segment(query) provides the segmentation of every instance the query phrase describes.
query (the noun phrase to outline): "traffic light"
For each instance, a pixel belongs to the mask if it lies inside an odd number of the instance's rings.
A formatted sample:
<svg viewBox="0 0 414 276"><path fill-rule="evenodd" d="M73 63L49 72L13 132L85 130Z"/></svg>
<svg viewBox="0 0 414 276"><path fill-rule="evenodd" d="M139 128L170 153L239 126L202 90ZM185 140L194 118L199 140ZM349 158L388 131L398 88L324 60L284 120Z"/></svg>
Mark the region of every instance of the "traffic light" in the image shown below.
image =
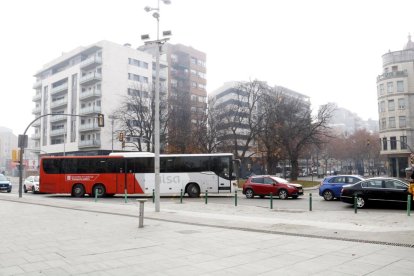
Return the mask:
<svg viewBox="0 0 414 276"><path fill-rule="evenodd" d="M123 132L119 132L118 137L119 141L123 142L124 140L124 133Z"/></svg>
<svg viewBox="0 0 414 276"><path fill-rule="evenodd" d="M99 113L97 118L98 120L98 126L100 127L104 127L104 114Z"/></svg>
<svg viewBox="0 0 414 276"><path fill-rule="evenodd" d="M12 162L20 162L20 150L14 149L12 151Z"/></svg>

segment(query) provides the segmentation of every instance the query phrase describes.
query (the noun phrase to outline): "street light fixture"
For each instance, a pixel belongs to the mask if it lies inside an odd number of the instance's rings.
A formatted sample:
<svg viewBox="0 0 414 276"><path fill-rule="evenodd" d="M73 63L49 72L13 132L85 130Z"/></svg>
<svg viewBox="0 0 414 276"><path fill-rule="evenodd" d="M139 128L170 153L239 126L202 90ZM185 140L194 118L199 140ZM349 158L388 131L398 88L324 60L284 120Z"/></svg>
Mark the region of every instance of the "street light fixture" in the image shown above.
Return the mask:
<svg viewBox="0 0 414 276"><path fill-rule="evenodd" d="M157 40L145 42L145 46L151 44L156 46L156 72L155 95L155 102L154 135L154 165L155 183L154 195L155 211L160 213L160 101L159 97L160 89L160 53L162 49L162 45L169 39L167 38L160 39L159 36L160 7L160 0L158 0L157 3L157 8L152 8L147 5L144 9L146 12L155 11L152 15L157 21ZM165 4L169 4L172 2L169 0L161 0ZM144 39L149 39L149 35L142 35L141 38ZM163 34L171 35L171 31L166 31L168 32L163 32Z"/></svg>

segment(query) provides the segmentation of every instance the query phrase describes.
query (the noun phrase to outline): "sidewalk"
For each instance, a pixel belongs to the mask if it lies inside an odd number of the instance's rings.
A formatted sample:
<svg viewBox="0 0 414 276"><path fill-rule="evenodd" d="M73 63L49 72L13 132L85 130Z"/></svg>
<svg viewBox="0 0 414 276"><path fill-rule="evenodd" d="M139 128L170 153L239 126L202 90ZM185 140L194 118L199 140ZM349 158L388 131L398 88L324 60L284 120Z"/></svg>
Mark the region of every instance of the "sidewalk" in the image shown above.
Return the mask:
<svg viewBox="0 0 414 276"><path fill-rule="evenodd" d="M26 197L19 199L16 195L0 194L1 235L0 248L0 275L175 275L372 275L411 275L414 264L414 217L361 210L357 213L332 211L322 212L305 212L298 210L272 210L259 207L196 203L161 203L161 212L155 212L151 200L145 204L144 228L138 228L138 206L136 202L118 204L67 200L50 197Z"/></svg>

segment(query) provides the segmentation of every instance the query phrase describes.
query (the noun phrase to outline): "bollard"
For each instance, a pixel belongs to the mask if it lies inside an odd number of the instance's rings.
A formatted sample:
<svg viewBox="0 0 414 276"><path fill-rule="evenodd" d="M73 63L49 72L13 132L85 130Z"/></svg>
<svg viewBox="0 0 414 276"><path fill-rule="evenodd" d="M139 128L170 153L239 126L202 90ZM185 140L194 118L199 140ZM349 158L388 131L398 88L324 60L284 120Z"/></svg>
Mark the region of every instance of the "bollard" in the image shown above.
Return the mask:
<svg viewBox="0 0 414 276"><path fill-rule="evenodd" d="M358 196L354 195L354 213L357 214L357 197Z"/></svg>
<svg viewBox="0 0 414 276"><path fill-rule="evenodd" d="M138 228L143 228L144 214L144 203L148 200L146 199L137 199L137 200L139 203L139 224Z"/></svg>
<svg viewBox="0 0 414 276"><path fill-rule="evenodd" d="M125 203L129 202L128 201L127 196L127 189L125 189Z"/></svg>
<svg viewBox="0 0 414 276"><path fill-rule="evenodd" d="M235 206L237 206L237 190L235 190Z"/></svg>
<svg viewBox="0 0 414 276"><path fill-rule="evenodd" d="M205 195L205 204L209 203L208 202L208 190L206 190Z"/></svg>
<svg viewBox="0 0 414 276"><path fill-rule="evenodd" d="M410 193L407 197L407 216L410 216L411 206L411 195Z"/></svg>
<svg viewBox="0 0 414 276"><path fill-rule="evenodd" d="M312 211L312 193L310 193L309 196L309 211Z"/></svg>
<svg viewBox="0 0 414 276"><path fill-rule="evenodd" d="M181 189L180 196L180 203L182 203L183 199L183 189Z"/></svg>
<svg viewBox="0 0 414 276"><path fill-rule="evenodd" d="M273 209L273 193L270 193L270 209Z"/></svg>
<svg viewBox="0 0 414 276"><path fill-rule="evenodd" d="M98 191L97 193L98 189L95 189L95 202L97 202L97 197Z"/></svg>
<svg viewBox="0 0 414 276"><path fill-rule="evenodd" d="M155 200L155 189L153 189L152 192L152 201L154 204Z"/></svg>

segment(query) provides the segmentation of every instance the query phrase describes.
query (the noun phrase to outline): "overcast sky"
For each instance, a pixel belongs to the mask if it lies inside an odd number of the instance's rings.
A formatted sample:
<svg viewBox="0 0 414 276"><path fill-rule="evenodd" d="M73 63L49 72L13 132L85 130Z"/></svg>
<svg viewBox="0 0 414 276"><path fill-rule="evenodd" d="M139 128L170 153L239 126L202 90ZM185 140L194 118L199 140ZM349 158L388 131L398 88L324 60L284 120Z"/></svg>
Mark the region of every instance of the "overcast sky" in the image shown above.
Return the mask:
<svg viewBox="0 0 414 276"><path fill-rule="evenodd" d="M374 1L348 0L171 0L171 5L161 5L161 30L171 30L173 34L171 42L192 46L207 53L207 91L213 91L225 82L259 79L273 85L284 86L310 97L314 109L321 104L333 102L356 113L364 119L378 119L376 95L376 78L382 71L382 55L387 52L401 50L407 41L407 37L410 32L414 35L414 0ZM21 134L33 119L34 74L50 61L79 46L86 46L101 40L109 40L120 44L129 43L134 47L141 45L140 35L148 33L155 36L156 20L143 10L146 5L156 7L157 0L5 0L0 2L1 49L0 53L1 91L0 126L11 128L15 134Z"/></svg>

